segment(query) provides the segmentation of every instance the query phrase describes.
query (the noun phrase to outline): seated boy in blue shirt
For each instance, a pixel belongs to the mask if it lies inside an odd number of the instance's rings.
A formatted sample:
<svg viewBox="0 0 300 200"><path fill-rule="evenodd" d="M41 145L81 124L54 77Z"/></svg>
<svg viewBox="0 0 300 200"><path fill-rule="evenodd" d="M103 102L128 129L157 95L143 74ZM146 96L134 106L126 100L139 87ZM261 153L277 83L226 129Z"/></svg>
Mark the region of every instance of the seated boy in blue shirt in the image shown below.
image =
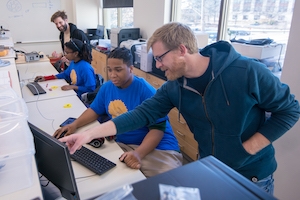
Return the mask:
<svg viewBox="0 0 300 200"><path fill-rule="evenodd" d="M132 56L129 50L125 48L115 48L108 56L107 64L108 74L110 80L103 85L99 91L95 99L89 108L76 120L71 124L57 130L53 135L58 138L63 131L67 131L66 135L72 134L78 128L97 119L101 115L107 113L112 119L137 107L145 100L153 96L157 90L142 78L135 77L132 71ZM177 167L182 166L182 155L179 150L178 142L172 130L167 116L158 120L152 125L124 133L116 136L116 141L125 152L120 158L120 161L124 161L129 167L136 169L140 169L146 177L150 177Z"/></svg>

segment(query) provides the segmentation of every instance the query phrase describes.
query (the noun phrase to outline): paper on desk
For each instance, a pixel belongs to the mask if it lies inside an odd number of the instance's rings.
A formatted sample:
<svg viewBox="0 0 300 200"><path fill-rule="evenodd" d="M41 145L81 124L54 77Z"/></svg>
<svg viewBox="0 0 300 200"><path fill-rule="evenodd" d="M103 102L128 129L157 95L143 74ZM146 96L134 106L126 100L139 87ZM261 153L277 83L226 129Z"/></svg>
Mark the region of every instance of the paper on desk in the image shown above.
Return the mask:
<svg viewBox="0 0 300 200"><path fill-rule="evenodd" d="M185 200L189 199L196 200L201 200L200 193L198 188L180 187L170 186L172 185L159 184L160 198L160 200Z"/></svg>
<svg viewBox="0 0 300 200"><path fill-rule="evenodd" d="M0 85L6 85L11 87L12 85L12 84L10 76L10 72L7 70L2 70L4 71L0 71Z"/></svg>

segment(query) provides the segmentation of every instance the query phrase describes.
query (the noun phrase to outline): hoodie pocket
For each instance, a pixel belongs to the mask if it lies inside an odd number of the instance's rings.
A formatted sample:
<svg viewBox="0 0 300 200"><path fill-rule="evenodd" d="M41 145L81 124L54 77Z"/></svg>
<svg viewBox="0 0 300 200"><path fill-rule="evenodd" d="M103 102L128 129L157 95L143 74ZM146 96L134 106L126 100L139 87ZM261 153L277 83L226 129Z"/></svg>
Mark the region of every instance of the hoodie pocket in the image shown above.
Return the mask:
<svg viewBox="0 0 300 200"><path fill-rule="evenodd" d="M253 155L249 154L244 148L242 144L240 136L226 135L218 134L215 138L215 156L223 162L229 166L234 169L238 169L244 166L244 165Z"/></svg>

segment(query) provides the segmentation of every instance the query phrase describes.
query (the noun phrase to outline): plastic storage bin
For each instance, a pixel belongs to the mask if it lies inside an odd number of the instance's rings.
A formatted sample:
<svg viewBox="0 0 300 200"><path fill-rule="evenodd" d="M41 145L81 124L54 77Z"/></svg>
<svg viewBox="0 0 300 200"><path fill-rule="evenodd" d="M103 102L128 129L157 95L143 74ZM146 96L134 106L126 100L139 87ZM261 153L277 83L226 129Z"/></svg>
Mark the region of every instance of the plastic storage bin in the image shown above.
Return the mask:
<svg viewBox="0 0 300 200"><path fill-rule="evenodd" d="M4 157L0 156L0 200L2 195L8 194L17 191L31 186L32 184L32 153L30 152L25 153L21 154L15 154L10 156L6 156Z"/></svg>
<svg viewBox="0 0 300 200"><path fill-rule="evenodd" d="M26 105L23 99L19 98L12 88L8 86L2 85L0 85L0 122L7 120L19 118L27 119L28 117L28 110Z"/></svg>
<svg viewBox="0 0 300 200"><path fill-rule="evenodd" d="M11 120L0 121L0 158L7 155L11 155L16 153L29 152L33 153L35 152L34 147L33 137L31 132L28 126L26 119L18 118L19 119Z"/></svg>
<svg viewBox="0 0 300 200"><path fill-rule="evenodd" d="M5 86L0 86L0 196L14 192L32 185L32 156L35 152L34 146L34 142L32 134L27 123L28 113L27 107L23 99L19 98L13 90L12 88Z"/></svg>

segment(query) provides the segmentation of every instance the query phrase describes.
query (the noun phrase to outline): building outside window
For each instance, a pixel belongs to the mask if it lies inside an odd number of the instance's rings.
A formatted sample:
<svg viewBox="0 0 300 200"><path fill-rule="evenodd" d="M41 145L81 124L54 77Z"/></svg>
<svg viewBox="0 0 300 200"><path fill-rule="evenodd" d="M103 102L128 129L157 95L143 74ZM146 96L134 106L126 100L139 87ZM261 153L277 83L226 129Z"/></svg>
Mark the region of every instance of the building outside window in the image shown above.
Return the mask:
<svg viewBox="0 0 300 200"><path fill-rule="evenodd" d="M133 27L133 9L132 7L130 8L105 8L104 11L104 23L105 27L109 28L124 27Z"/></svg>
<svg viewBox="0 0 300 200"><path fill-rule="evenodd" d="M174 4L177 9L177 16L173 16L173 20L184 23L190 26L195 32L205 32L209 34L209 44L218 40L245 39L243 40L248 40L268 38L273 40L274 43L282 45L278 59L276 62L279 66L278 70L283 64L286 45L288 41L290 26L292 18L294 5L295 0L216 0L174 0ZM222 6L227 8L224 14L221 14L220 9Z"/></svg>

